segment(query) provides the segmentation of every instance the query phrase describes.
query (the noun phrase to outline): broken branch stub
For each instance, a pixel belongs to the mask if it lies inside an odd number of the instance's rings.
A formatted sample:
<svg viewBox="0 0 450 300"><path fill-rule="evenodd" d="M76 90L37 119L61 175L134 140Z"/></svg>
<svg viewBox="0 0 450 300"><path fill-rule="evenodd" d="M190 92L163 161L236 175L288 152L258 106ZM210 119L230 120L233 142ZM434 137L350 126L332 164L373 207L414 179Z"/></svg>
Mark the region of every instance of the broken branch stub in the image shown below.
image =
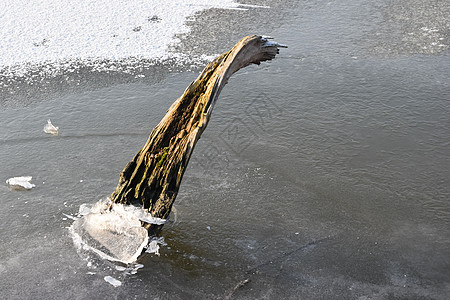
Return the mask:
<svg viewBox="0 0 450 300"><path fill-rule="evenodd" d="M149 211L152 216L165 219L168 217L177 194L184 173L195 145L208 124L215 103L222 89L232 74L240 69L250 65L273 59L279 52L279 47L287 47L260 36L253 35L245 37L230 50L223 54L207 65L198 78L189 85L180 98L173 103L164 117L153 130L144 146L127 165L121 173L118 185L110 197L112 202L140 206ZM149 230L149 235L157 235L164 225L146 224L142 225Z"/></svg>

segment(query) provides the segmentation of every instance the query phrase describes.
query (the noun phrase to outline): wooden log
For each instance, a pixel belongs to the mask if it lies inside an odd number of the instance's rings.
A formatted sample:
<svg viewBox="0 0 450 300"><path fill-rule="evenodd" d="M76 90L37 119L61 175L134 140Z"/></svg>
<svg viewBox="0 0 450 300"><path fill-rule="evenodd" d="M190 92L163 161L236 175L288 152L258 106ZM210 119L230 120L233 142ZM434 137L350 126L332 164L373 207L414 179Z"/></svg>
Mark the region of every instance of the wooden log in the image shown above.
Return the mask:
<svg viewBox="0 0 450 300"><path fill-rule="evenodd" d="M264 37L253 35L245 37L230 50L223 54L207 65L198 78L189 85L181 97L173 103L162 120L153 130L144 146L126 166L122 172L116 189L110 197L111 202L139 206L147 210L152 216L164 219L168 218L173 204L178 192L180 184L195 145L208 124L215 103L222 89L232 74L240 69L250 65L273 59L279 52L278 48L286 46L270 41ZM148 229L150 237L156 235L161 231L163 225L151 224L144 223L143 226Z"/></svg>

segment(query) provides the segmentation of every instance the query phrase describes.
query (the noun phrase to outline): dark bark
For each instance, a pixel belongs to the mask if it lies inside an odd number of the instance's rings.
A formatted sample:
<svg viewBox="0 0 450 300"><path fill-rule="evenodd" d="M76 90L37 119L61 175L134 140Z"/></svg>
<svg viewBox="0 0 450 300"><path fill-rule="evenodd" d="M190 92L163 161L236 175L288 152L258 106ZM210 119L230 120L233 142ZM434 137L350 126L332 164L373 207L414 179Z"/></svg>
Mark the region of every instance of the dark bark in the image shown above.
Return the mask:
<svg viewBox="0 0 450 300"><path fill-rule="evenodd" d="M264 61L273 59L278 52L278 48L286 46L271 42L260 36L253 35L244 38L230 50L209 63L197 79L190 84L181 97L172 104L165 116L153 130L149 138L144 146L127 165L121 173L119 182L117 187L110 197L112 202L140 206L149 211L152 216L165 219L168 217L177 194L184 173L195 145L208 123L215 103L223 87L233 73L251 64L258 64ZM157 235L161 230L163 225L143 224L149 231L149 235Z"/></svg>

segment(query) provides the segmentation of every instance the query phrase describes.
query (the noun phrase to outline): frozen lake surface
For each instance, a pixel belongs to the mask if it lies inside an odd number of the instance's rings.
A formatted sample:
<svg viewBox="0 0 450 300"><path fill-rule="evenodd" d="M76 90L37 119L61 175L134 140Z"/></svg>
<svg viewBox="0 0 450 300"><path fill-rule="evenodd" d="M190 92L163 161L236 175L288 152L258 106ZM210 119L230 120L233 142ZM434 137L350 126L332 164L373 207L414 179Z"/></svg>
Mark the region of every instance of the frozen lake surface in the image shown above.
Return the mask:
<svg viewBox="0 0 450 300"><path fill-rule="evenodd" d="M123 48L115 48L99 36L93 37L97 44L85 47L70 28L60 27L69 34L64 42L53 24L46 32L40 23L31 30L19 30L25 18L19 17L17 27L11 27L4 8L10 12L15 7L0 3L0 20L7 20L0 33L4 37L6 27L19 37L11 38L11 48L0 44L0 163L0 225L0 293L4 299L225 299L447 299L450 292L450 144L450 100L449 5L442 1L344 1L338 2L265 0L245 3L256 6L238 6L230 2L192 1L178 10L181 1L151 8L131 7L120 9L118 2L111 6L124 20L117 23ZM224 89L207 128L196 147L175 204L175 212L161 233L166 245L160 244L159 255L146 254L130 265L105 261L93 252L75 247L69 229L83 204L92 205L108 196L115 189L120 172L145 142L153 128L198 73L207 59L229 49L242 37L252 33L274 36L276 41L288 45L274 61L239 71ZM5 180L19 176L32 176L32 190L10 190ZM138 45L154 45L152 26L161 25L167 17L169 21L156 40L165 45L159 55ZM96 15L75 10L67 19L88 20ZM58 128L58 137L42 132L48 119ZM27 14L37 22L47 11L29 9ZM66 49L65 41L76 45L62 59L56 54ZM98 10L104 21L114 13ZM144 23L130 24L140 16ZM34 32L31 44L24 38ZM147 1L129 1L143 5Z"/></svg>

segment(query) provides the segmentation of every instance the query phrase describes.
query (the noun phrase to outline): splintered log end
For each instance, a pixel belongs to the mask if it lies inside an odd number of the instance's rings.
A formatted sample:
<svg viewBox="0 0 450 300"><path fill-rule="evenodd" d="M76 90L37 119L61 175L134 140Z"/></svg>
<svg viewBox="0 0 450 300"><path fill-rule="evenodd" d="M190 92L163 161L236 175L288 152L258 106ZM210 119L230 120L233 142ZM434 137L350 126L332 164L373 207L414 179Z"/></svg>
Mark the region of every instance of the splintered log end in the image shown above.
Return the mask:
<svg viewBox="0 0 450 300"><path fill-rule="evenodd" d="M260 50L263 52L266 59L260 61L269 60L275 58L276 54L279 54L279 48L287 48L287 45L281 44L273 41L269 41L269 39L273 39L270 37L260 37L261 42L264 43L260 46L264 49Z"/></svg>
<svg viewBox="0 0 450 300"><path fill-rule="evenodd" d="M255 64L259 65L260 63L268 60L272 60L279 52L279 48L287 48L287 46L273 41L269 41L270 37L261 36L255 35L250 35L240 40L230 51L230 55L234 54L232 63L229 67L231 71L231 74L242 68L243 68L251 64Z"/></svg>

